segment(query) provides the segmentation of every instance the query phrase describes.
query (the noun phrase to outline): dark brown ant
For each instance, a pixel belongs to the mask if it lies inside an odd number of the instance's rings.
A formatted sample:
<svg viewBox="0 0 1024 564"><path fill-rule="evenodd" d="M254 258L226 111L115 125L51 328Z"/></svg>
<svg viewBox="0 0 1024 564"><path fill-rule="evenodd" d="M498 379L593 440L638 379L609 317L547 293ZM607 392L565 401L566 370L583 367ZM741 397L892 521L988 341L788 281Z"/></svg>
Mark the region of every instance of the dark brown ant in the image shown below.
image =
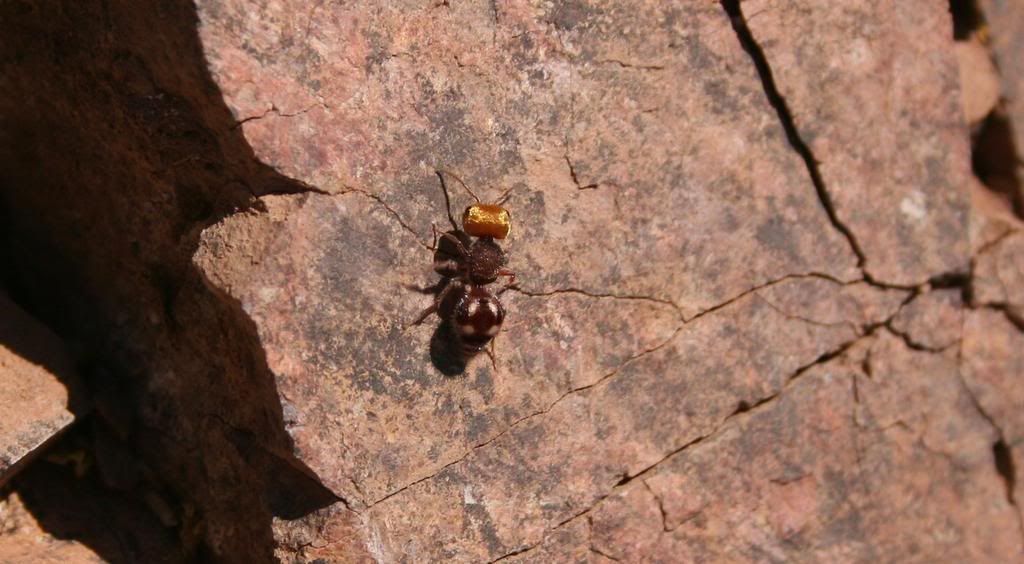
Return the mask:
<svg viewBox="0 0 1024 564"><path fill-rule="evenodd" d="M494 239L505 239L511 231L511 215L502 205L510 195L510 190L503 194L496 204L483 204L471 189L459 177L448 171L441 170L437 172L444 193L448 218L453 229L440 235L434 227L434 270L444 277L458 278L482 285L494 283L500 275L510 277L509 286L515 282L515 274L504 267L508 258ZM444 178L445 174L451 176L473 197L476 203L469 206L464 211L461 228L456 223L451 213L450 198ZM476 237L475 242L470 237Z"/></svg>
<svg viewBox="0 0 1024 564"><path fill-rule="evenodd" d="M447 215L452 227L451 231L440 234L434 226L433 267L443 278L432 287L411 289L436 295L433 304L422 312L412 325L419 325L435 312L449 326L458 345L461 360L466 361L485 349L499 332L505 316L504 310L496 294L486 287L502 276L509 276L510 282L497 292L498 296L514 284L515 274L506 268L507 256L495 240L506 238L511 229L511 215L502 205L509 195L509 190L494 204L483 204L471 189L459 177L448 171L437 170L438 175L445 198ZM452 216L449 193L445 181L445 174L456 179L476 202L464 210L461 229ZM493 350L488 352L494 365L495 361Z"/></svg>

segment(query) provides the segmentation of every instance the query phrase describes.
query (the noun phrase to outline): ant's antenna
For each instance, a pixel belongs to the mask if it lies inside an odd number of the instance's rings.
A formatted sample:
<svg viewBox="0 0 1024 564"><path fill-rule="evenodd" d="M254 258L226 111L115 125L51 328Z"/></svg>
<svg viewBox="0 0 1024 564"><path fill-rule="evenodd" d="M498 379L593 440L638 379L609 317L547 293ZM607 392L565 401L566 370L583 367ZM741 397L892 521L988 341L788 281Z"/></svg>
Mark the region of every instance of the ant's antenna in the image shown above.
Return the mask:
<svg viewBox="0 0 1024 564"><path fill-rule="evenodd" d="M504 204L508 200L511 195L513 187L509 187L499 198L495 203L500 206Z"/></svg>
<svg viewBox="0 0 1024 564"><path fill-rule="evenodd" d="M449 195L445 180L441 170L434 170L440 181L446 204L446 211L450 222L454 230L459 231L459 227L452 215Z"/></svg>
<svg viewBox="0 0 1024 564"><path fill-rule="evenodd" d="M478 204L481 203L479 198L475 194L462 179L453 173L447 170L443 169L439 169L435 172L441 177L442 173L450 176L458 181L463 187L474 199Z"/></svg>

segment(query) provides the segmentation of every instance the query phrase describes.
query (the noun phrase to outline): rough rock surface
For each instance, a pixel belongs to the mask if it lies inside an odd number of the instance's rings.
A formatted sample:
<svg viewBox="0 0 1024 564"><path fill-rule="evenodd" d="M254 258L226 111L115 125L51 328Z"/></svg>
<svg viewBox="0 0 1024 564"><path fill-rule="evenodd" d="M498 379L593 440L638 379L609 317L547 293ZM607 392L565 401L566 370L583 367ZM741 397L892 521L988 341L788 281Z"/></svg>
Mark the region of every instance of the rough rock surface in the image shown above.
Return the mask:
<svg viewBox="0 0 1024 564"><path fill-rule="evenodd" d="M586 516L592 531L577 542L615 560L640 561L659 555L685 561L838 561L907 560L1006 561L1021 553L1021 537L1015 526L990 527L992 522L1016 523L1015 508L1005 499L1002 482L992 466L989 444L994 430L975 409L958 376L955 352L941 355L909 349L896 335L884 333L865 339L835 359L811 368L789 384L781 396L733 419L698 444L668 458L657 467L617 488ZM546 561L530 552L521 555L522 561ZM546 543L564 543L561 539L549 537Z"/></svg>
<svg viewBox="0 0 1024 564"><path fill-rule="evenodd" d="M918 285L937 273L965 270L968 262L966 196L963 188L969 176L968 141L960 115L958 68L950 37L951 22L947 4L920 0L889 0L883 5L856 2L746 0L741 3L754 39L763 49L781 94L789 105L797 131L819 165L822 187L834 204L836 221L845 227L862 254L865 272L879 282L900 285Z"/></svg>
<svg viewBox="0 0 1024 564"><path fill-rule="evenodd" d="M83 402L81 384L61 341L57 337L22 310L0 290L0 488L49 442L75 420L76 412L81 413L87 405Z"/></svg>
<svg viewBox="0 0 1024 564"><path fill-rule="evenodd" d="M982 42L976 38L956 42L955 47L961 84L970 86L963 89L963 108L965 117L968 123L973 126L984 120L997 105L1001 96L1001 85L998 72L990 52Z"/></svg>
<svg viewBox="0 0 1024 564"><path fill-rule="evenodd" d="M1018 503L1024 422L1020 421L1020 223L973 178L950 15L935 2L768 1L336 2L205 0L147 8L123 0L95 5L3 7L17 26L2 59L12 77L0 105L18 137L0 152L19 297L99 352L89 377L100 420L136 450L164 485L181 543L190 558L289 562L791 560L853 561L927 559L1010 561L1021 558L1024 535ZM431 284L431 226L447 223L435 168L454 170L488 200L509 189L514 228L506 244L519 284L500 296L508 312L493 364L482 354L457 375L439 370L431 348L444 337L435 324L407 327L431 299L404 286ZM451 182L456 214L471 198Z"/></svg>
<svg viewBox="0 0 1024 564"><path fill-rule="evenodd" d="M212 71L257 158L294 179L330 194L362 193L393 216L394 225L374 227L379 240L411 254L414 246L395 237L404 228L418 241L429 241L431 222L442 223L445 216L434 168L452 169L492 199L508 187L517 220L510 248L524 289L537 293L573 288L596 294L647 296L675 303L686 318L753 287L789 274L819 272L846 280L856 278L855 259L841 235L832 230L817 198L806 190L806 173L798 156L790 150L756 73L718 6L704 2L652 3L628 9L611 2L537 7L523 3L461 3L431 7L382 5L377 9L322 5L306 14L271 3L256 10L247 2L199 2L202 32ZM424 277L427 254L420 251L416 278Z"/></svg>

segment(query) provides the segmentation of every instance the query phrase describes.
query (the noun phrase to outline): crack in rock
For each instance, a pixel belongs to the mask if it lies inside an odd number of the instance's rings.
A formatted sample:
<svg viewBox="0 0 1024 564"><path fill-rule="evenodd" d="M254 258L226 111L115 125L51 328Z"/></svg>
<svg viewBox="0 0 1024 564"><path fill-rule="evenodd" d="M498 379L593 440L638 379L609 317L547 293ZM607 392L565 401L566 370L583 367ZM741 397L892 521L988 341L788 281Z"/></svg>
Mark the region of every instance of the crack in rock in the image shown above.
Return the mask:
<svg viewBox="0 0 1024 564"><path fill-rule="evenodd" d="M664 507L664 504L661 498L649 484L646 480L641 480L643 485L655 500L658 507L661 518L662 528L662 532L669 532L667 513Z"/></svg>
<svg viewBox="0 0 1024 564"><path fill-rule="evenodd" d="M430 245L424 242L416 231L402 218L400 214L386 203L381 196L372 192L362 189L351 187L344 187L343 191L328 195L341 196L348 194L359 194L374 201L396 220L403 229L410 233L419 245L428 250L433 250Z"/></svg>
<svg viewBox="0 0 1024 564"><path fill-rule="evenodd" d="M1018 530L1024 540L1024 510L1016 498L1015 485L1015 476L1012 471L1014 466L1011 451L1007 448L1001 452L999 446L1008 447L1007 436L1003 428L990 413L986 410L975 392L968 383L965 373L964 337L967 323L967 316L963 315L960 326L960 337L957 343L957 379L976 411L992 428L996 432L997 440L992 446L995 469L1006 489L1006 495L1007 501L1014 509L1017 519ZM974 261L972 257L972 270ZM965 300L965 304L971 303ZM1017 326L1023 331L1023 327Z"/></svg>
<svg viewBox="0 0 1024 564"><path fill-rule="evenodd" d="M260 114L243 118L237 121L231 128L231 130L236 130L244 124L249 122L261 120L272 115L283 118L289 118L298 116L304 114L317 107L328 108L323 102L319 102L294 112L282 112L274 103L265 111Z"/></svg>
<svg viewBox="0 0 1024 564"><path fill-rule="evenodd" d="M790 145L803 161L821 204L832 226L843 235L857 259L857 263L866 281L878 285L882 285L874 280L865 268L866 257L851 229L840 220L834 206L831 196L826 187L816 159L808 145L800 135L788 104L778 89L770 66L762 48L753 37L743 13L740 0L721 0L720 4L728 16L742 48L750 57L761 80L765 95L771 105L775 110Z"/></svg>
<svg viewBox="0 0 1024 564"><path fill-rule="evenodd" d="M662 65L632 63L616 59L603 59L593 61L594 64L605 64L616 65L622 68L640 70L649 70L658 71L665 70L666 66Z"/></svg>
<svg viewBox="0 0 1024 564"><path fill-rule="evenodd" d="M643 295L639 295L592 292L588 290L572 287L541 291L526 290L519 287L511 287L510 290L526 296L535 297L542 297L563 294L576 294L592 298L599 299L632 300L641 301L668 306L673 308L679 315L680 319L685 319L680 306L674 302L666 299Z"/></svg>
<svg viewBox="0 0 1024 564"><path fill-rule="evenodd" d="M799 380L801 376L813 368L841 356L859 343L874 336L877 331L886 327L910 299L908 298L899 308L883 321L873 324L855 338L845 342L826 352L813 361L796 369L785 381L780 390L759 400L751 406L744 406L725 417L711 430L687 442L645 468L632 474L627 474L607 492L599 497L588 507L576 513L548 529L546 533L556 530L582 517L587 516L605 500L616 492L626 487L637 478L643 480L646 475L655 470L658 466L677 455L706 440L712 439L727 430L733 419L739 416L748 416L768 408L769 404L777 402ZM517 550L514 554L520 554L534 549L543 544L543 540L526 548ZM694 319L725 306L719 305L694 317ZM746 292L726 303L731 303L759 288ZM788 276L773 283L778 283L787 279L801 276ZM497 561L512 555L506 555L493 561Z"/></svg>
<svg viewBox="0 0 1024 564"><path fill-rule="evenodd" d="M816 366L826 363L840 356L860 342L873 336L878 328L884 326L884 322L876 325L866 333L841 344L820 356L812 362L798 368L788 377L780 390L758 401L747 409L739 410L725 417L711 430L688 441L648 466L631 475L627 474L607 492L599 497L589 506L547 529L545 534L558 529L582 517L589 518L589 514L608 498L629 485L633 480L642 479L663 463L695 446L709 439L713 439L729 429L732 421L739 416L747 417L765 409L776 402L808 371ZM514 555L530 551L538 547L543 543L543 539L537 543L490 561L496 562Z"/></svg>
<svg viewBox="0 0 1024 564"><path fill-rule="evenodd" d="M563 156L568 166L571 178L573 182L578 190L589 190L598 188L598 183L591 183L584 185L581 184L574 166L567 151L567 153Z"/></svg>
<svg viewBox="0 0 1024 564"><path fill-rule="evenodd" d="M846 326L852 329L855 334L859 334L861 330L856 324L848 320L830 323L819 321L796 315L790 313L781 308L765 297L757 293L754 297L787 319L798 321L825 328L832 328Z"/></svg>
<svg viewBox="0 0 1024 564"><path fill-rule="evenodd" d="M846 284L827 275L816 273L791 274L762 284L749 289L721 303L696 314L688 319L682 319L679 325L661 342L632 356L592 383L569 389L544 408L517 419L496 435L470 448L455 460L447 463L435 471L389 493L367 505L366 510L395 496L416 485L435 477L445 470L462 462L478 450L489 445L527 421L546 414L570 396L596 387L615 377L623 368L663 348L672 342L687 325L702 317L727 307L753 293L790 280L809 278L822 278L840 285ZM633 299L668 305L674 305L670 302L644 296L623 296L611 294L596 294L576 289L565 289L548 291L543 293L530 293L513 287L513 291L532 296L541 296L562 293L575 293L598 299ZM799 369L792 378L787 379L787 383L812 366L831 359L840 354L859 340L870 335L880 326L890 321L892 317L867 328L856 339L842 345L835 350L822 355L811 364ZM757 401L753 404L728 416L726 420L740 413L759 407L775 396ZM650 469L650 466L639 473L624 478L626 482ZM571 517L564 522L570 521L575 517Z"/></svg>

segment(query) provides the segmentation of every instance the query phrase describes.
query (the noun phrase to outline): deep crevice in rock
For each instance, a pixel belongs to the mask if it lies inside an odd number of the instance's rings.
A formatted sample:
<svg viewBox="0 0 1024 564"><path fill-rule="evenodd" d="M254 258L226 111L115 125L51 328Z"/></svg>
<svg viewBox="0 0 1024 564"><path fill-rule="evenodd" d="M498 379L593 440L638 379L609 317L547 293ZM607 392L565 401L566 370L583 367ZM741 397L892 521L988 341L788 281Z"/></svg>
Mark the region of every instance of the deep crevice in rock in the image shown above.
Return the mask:
<svg viewBox="0 0 1024 564"><path fill-rule="evenodd" d="M1014 140L1014 125L1007 114L998 106L984 120L972 137L972 169L983 185L1007 201L1017 217L1024 219L1024 187L1019 172L1023 163Z"/></svg>
<svg viewBox="0 0 1024 564"><path fill-rule="evenodd" d="M1016 216L1024 220L1024 185L1020 176L1020 170L1024 162L1016 145L1014 132L1015 126L1005 109L1005 100L1001 100L980 123L974 126L971 136L971 148L972 170L983 186L1005 201ZM953 36L956 41L976 42L988 48L988 54L998 73L999 67L995 54L991 52L988 28L984 12L975 0L950 0L949 4L953 22ZM963 88L970 89L972 84L962 84Z"/></svg>
<svg viewBox="0 0 1024 564"><path fill-rule="evenodd" d="M977 4L976 0L950 0L949 3L953 21L953 31L954 39L959 40L963 40L969 37L975 32L984 26L984 20L983 15Z"/></svg>
<svg viewBox="0 0 1024 564"><path fill-rule="evenodd" d="M1016 506L1015 496L1016 474L1016 465L1011 451L1004 438L1000 437L992 446L995 468L1005 484L1007 501L1012 505Z"/></svg>
<svg viewBox="0 0 1024 564"><path fill-rule="evenodd" d="M865 268L866 257L852 231L839 219L830 194L826 187L817 162L810 148L800 135L788 104L778 89L765 53L755 39L747 24L742 9L740 0L721 0L721 4L729 17L733 28L744 51L748 53L760 77L765 94L770 104L776 112L789 144L796 151L803 161L819 199L833 227L844 236L857 258L858 265L864 273L865 279L872 281Z"/></svg>

